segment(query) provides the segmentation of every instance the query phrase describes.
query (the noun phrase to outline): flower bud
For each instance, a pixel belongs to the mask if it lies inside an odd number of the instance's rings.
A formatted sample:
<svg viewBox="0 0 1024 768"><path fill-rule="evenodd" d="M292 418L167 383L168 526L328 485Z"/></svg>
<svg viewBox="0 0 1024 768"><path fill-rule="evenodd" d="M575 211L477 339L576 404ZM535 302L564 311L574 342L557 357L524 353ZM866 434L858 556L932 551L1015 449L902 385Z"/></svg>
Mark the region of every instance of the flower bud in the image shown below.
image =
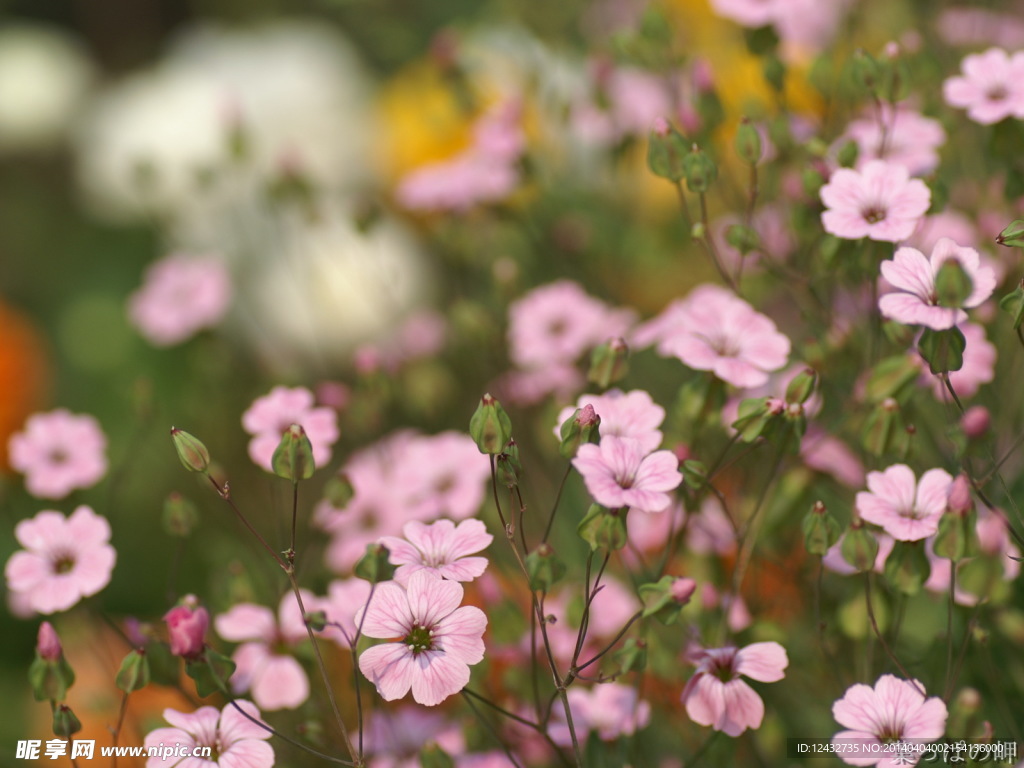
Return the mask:
<svg viewBox="0 0 1024 768"><path fill-rule="evenodd" d="M963 365L963 354L966 347L966 341L962 332L955 326L945 330L934 330L930 328L925 329L918 343L918 350L922 358L926 360L932 373L936 374L952 372L960 370Z"/></svg>
<svg viewBox="0 0 1024 768"><path fill-rule="evenodd" d="M592 504L587 513L578 525L578 533L583 540L590 544L592 551L601 548L606 548L610 550L618 550L625 546L627 540L626 517L625 511L620 514L618 510L610 510L598 504Z"/></svg>
<svg viewBox="0 0 1024 768"><path fill-rule="evenodd" d="M500 454L511 437L512 432L510 419L500 403L489 394L485 394L481 400L476 411L471 418L469 430L481 453L495 455Z"/></svg>
<svg viewBox="0 0 1024 768"><path fill-rule="evenodd" d="M1024 219L1016 219L1004 228L996 238L997 244L1007 247L1024 247Z"/></svg>
<svg viewBox="0 0 1024 768"><path fill-rule="evenodd" d="M960 425L968 439L976 440L984 436L990 427L991 419L988 409L980 405L976 405L967 409L960 419Z"/></svg>
<svg viewBox="0 0 1024 768"><path fill-rule="evenodd" d="M198 513L193 503L176 492L171 492L164 503L162 520L164 529L171 536L183 538L189 535L198 521Z"/></svg>
<svg viewBox="0 0 1024 768"><path fill-rule="evenodd" d="M873 570L879 547L877 539L870 531L866 529L863 522L858 519L852 522L843 541L841 548L841 553L844 560L859 572L865 572Z"/></svg>
<svg viewBox="0 0 1024 768"><path fill-rule="evenodd" d="M734 142L736 151L739 157L750 165L756 165L762 158L762 145L760 133L747 117L743 117L739 125Z"/></svg>
<svg viewBox="0 0 1024 768"><path fill-rule="evenodd" d="M172 427L171 432L172 439L180 460L187 470L192 471L206 473L210 463L210 455L204 444L192 435L180 429Z"/></svg>
<svg viewBox="0 0 1024 768"><path fill-rule="evenodd" d="M683 606L688 603L696 588L696 583L691 579L674 577L666 574L657 583L642 584L638 589L639 595L644 604L643 617L647 618L653 616L666 625L675 623Z"/></svg>
<svg viewBox="0 0 1024 768"><path fill-rule="evenodd" d="M555 554L551 546L546 543L542 543L526 556L526 567L529 578L529 585L531 590L549 591L552 585L564 576L566 569L565 565Z"/></svg>
<svg viewBox="0 0 1024 768"><path fill-rule="evenodd" d="M837 154L836 159L839 165L844 168L850 168L854 167L857 161L859 153L859 146L854 140L847 140L840 148Z"/></svg>
<svg viewBox="0 0 1024 768"><path fill-rule="evenodd" d="M906 595L913 595L918 593L930 574L931 567L922 541L897 541L887 559L885 565L884 573L887 581L894 587Z"/></svg>
<svg viewBox="0 0 1024 768"><path fill-rule="evenodd" d="M683 170L685 175L688 191L699 194L706 193L717 177L717 167L713 160L698 145L694 144L689 152L683 159Z"/></svg>
<svg viewBox="0 0 1024 768"><path fill-rule="evenodd" d="M591 404L587 404L582 408L578 408L568 420L564 421L560 429L561 443L558 451L563 458L570 459L575 457L580 445L588 443L597 443L601 440L599 430L601 419Z"/></svg>
<svg viewBox="0 0 1024 768"><path fill-rule="evenodd" d="M1013 326L1014 330L1019 329L1024 319L1024 279L1022 279L1014 291L1006 295L1000 300L999 305L1002 310L1008 312L1013 318Z"/></svg>
<svg viewBox="0 0 1024 768"><path fill-rule="evenodd" d="M956 259L948 259L940 267L935 278L935 292L940 306L947 307L961 307L970 296L973 290L972 280L960 262Z"/></svg>
<svg viewBox="0 0 1024 768"><path fill-rule="evenodd" d="M131 693L148 686L150 678L150 672L145 650L141 647L131 651L123 660L115 679L117 687L125 693Z"/></svg>
<svg viewBox="0 0 1024 768"><path fill-rule="evenodd" d="M591 356L591 364L588 374L588 381L594 383L602 390L607 389L613 384L623 379L628 371L628 362L629 350L625 341L620 337L616 337L594 349Z"/></svg>
<svg viewBox="0 0 1024 768"><path fill-rule="evenodd" d="M881 74L878 62L869 54L862 49L858 49L854 54L850 64L850 73L855 83L865 90L873 92L880 80Z"/></svg>
<svg viewBox="0 0 1024 768"><path fill-rule="evenodd" d="M297 424L291 424L284 433L281 440L272 457L271 462L272 469L277 476L290 480L294 483L312 477L315 471L312 445L303 427Z"/></svg>
<svg viewBox="0 0 1024 768"><path fill-rule="evenodd" d="M64 704L60 704L54 708L52 728L55 735L67 741L74 734L82 730L82 725L80 721L70 708Z"/></svg>
<svg viewBox="0 0 1024 768"><path fill-rule="evenodd" d="M381 543L372 543L367 545L365 554L357 563L354 569L355 575L373 584L391 579L395 571L395 567L389 563L390 551Z"/></svg>
<svg viewBox="0 0 1024 768"><path fill-rule="evenodd" d="M198 605L198 600L194 596L190 595L184 598L181 604L173 608L164 615L163 619L167 625L169 631L171 652L175 655L188 659L194 659L201 655L205 645L204 640L209 621L209 615L206 609Z"/></svg>
<svg viewBox="0 0 1024 768"><path fill-rule="evenodd" d="M676 578L672 583L670 589L673 598L678 604L683 605L688 604L694 593L696 588L696 582L690 578Z"/></svg>
<svg viewBox="0 0 1024 768"><path fill-rule="evenodd" d="M817 501L803 520L803 528L805 547L810 554L824 556L831 547L838 541L841 532L839 524L821 501Z"/></svg>
<svg viewBox="0 0 1024 768"><path fill-rule="evenodd" d="M796 403L802 404L806 403L813 393L817 382L817 372L811 368L805 368L792 379L787 387L785 398L786 402L791 404Z"/></svg>
<svg viewBox="0 0 1024 768"><path fill-rule="evenodd" d="M58 636L52 625L49 622L45 621L40 624L38 633L36 650L39 657L45 661L52 662L58 661L62 655L62 647Z"/></svg>
<svg viewBox="0 0 1024 768"><path fill-rule="evenodd" d="M648 168L654 175L675 182L680 181L685 175L683 160L687 152L687 143L685 138L663 118L658 118L649 137L647 159Z"/></svg>

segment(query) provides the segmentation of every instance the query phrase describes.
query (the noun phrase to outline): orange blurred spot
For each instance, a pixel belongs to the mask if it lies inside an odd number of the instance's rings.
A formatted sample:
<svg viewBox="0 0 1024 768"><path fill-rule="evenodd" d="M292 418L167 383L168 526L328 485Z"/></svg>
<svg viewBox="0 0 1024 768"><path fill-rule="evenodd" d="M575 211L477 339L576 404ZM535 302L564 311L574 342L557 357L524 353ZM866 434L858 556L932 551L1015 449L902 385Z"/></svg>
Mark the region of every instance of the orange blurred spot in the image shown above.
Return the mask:
<svg viewBox="0 0 1024 768"><path fill-rule="evenodd" d="M27 416L45 404L50 384L50 371L46 352L45 340L27 316L0 301L0 470L7 470L7 438L22 427Z"/></svg>

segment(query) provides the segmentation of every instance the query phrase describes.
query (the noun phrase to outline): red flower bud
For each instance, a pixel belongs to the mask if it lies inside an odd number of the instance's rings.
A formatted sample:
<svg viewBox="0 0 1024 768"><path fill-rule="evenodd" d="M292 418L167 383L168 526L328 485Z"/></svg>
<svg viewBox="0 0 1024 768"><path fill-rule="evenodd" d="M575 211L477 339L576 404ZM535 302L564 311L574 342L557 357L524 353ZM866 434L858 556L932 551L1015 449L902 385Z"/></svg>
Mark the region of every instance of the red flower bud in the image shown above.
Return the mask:
<svg viewBox="0 0 1024 768"><path fill-rule="evenodd" d="M189 659L195 659L202 653L204 646L204 639L209 621L209 614L205 608L196 606L195 598L186 598L186 603L173 608L165 614L163 618L167 625L170 636L171 653Z"/></svg>
<svg viewBox="0 0 1024 768"><path fill-rule="evenodd" d="M61 658L62 652L62 646L55 630L49 622L43 621L39 628L36 651L43 660L53 662L57 661Z"/></svg>

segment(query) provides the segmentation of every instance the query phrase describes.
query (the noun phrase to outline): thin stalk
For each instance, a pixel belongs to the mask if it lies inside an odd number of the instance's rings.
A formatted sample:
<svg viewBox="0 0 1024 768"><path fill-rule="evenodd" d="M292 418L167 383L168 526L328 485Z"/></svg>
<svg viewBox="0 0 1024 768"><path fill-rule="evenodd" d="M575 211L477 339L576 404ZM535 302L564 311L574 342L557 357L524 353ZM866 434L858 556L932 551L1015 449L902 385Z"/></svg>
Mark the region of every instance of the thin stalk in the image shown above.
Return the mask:
<svg viewBox="0 0 1024 768"><path fill-rule="evenodd" d="M553 506L547 522L542 540L542 543L546 543L549 537L555 517L565 485L572 469L571 463L566 468L558 488Z"/></svg>
<svg viewBox="0 0 1024 768"><path fill-rule="evenodd" d="M926 695L924 689L915 680L898 659L890 648L879 629L875 616L871 599L871 575L870 571L865 571L865 593L867 612L874 633L888 656L908 681L920 692L922 696Z"/></svg>
<svg viewBox="0 0 1024 768"><path fill-rule="evenodd" d="M126 715L129 696L129 692L123 692L118 715L117 723L112 733L111 768L116 768L117 764L117 747L121 731L123 727Z"/></svg>
<svg viewBox="0 0 1024 768"><path fill-rule="evenodd" d="M947 658L946 679L943 700L947 702L951 692L951 687L953 664L953 618L955 602L955 592L957 565L958 564L956 560L950 560L950 580L948 593L947 612Z"/></svg>
<svg viewBox="0 0 1024 768"><path fill-rule="evenodd" d="M520 764L516 759L508 746L499 734L491 722L485 718L474 703L472 698L463 690L462 692L463 698L476 717L484 726L501 747L512 764L517 768L521 768Z"/></svg>

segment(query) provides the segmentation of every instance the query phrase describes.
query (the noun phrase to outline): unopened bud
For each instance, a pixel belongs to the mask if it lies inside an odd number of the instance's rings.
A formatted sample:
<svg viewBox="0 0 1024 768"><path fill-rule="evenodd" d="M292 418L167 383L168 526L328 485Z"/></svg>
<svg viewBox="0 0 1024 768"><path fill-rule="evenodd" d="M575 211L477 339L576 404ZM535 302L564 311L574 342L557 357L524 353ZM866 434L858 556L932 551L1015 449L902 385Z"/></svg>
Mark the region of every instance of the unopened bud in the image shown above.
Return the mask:
<svg viewBox="0 0 1024 768"><path fill-rule="evenodd" d="M206 609L198 605L198 600L192 595L187 595L180 604L169 611L163 617L169 631L171 653L186 659L197 659L203 653L205 636L209 621L209 615Z"/></svg>
<svg viewBox="0 0 1024 768"><path fill-rule="evenodd" d="M367 545L365 554L357 563L354 569L355 575L373 584L391 579L396 568L389 561L390 552L384 545L376 542Z"/></svg>
<svg viewBox="0 0 1024 768"><path fill-rule="evenodd" d="M54 708L52 729L55 735L67 741L74 734L82 730L82 724L70 707L64 704L60 704Z"/></svg>
<svg viewBox="0 0 1024 768"><path fill-rule="evenodd" d="M349 478L345 473L340 473L329 479L325 485L324 492L324 497L333 508L338 509L345 509L355 495L355 491Z"/></svg>
<svg viewBox="0 0 1024 768"><path fill-rule="evenodd" d="M624 378L628 370L628 362L629 350L625 340L620 337L616 337L597 347L592 352L590 369L588 375L588 380L604 390Z"/></svg>
<svg viewBox="0 0 1024 768"><path fill-rule="evenodd" d="M841 553L844 560L859 572L866 572L873 569L879 548L878 540L871 532L864 527L864 522L855 519L848 530L841 546Z"/></svg>
<svg viewBox="0 0 1024 768"><path fill-rule="evenodd" d="M40 624L38 633L36 651L40 658L46 661L53 662L58 661L62 655L62 647L58 636L52 625L49 622L45 621Z"/></svg>
<svg viewBox="0 0 1024 768"><path fill-rule="evenodd" d="M172 439L180 460L187 470L205 473L210 465L210 455L204 444L194 436L180 429L172 427L171 432Z"/></svg>
<svg viewBox="0 0 1024 768"><path fill-rule="evenodd" d="M970 296L973 290L973 283L963 266L957 259L948 259L940 267L935 278L935 292L940 306L954 308L960 308Z"/></svg>
<svg viewBox="0 0 1024 768"><path fill-rule="evenodd" d="M762 158L762 143L760 133L748 118L744 117L738 127L735 139L735 148L739 157L750 165L756 165Z"/></svg>
<svg viewBox="0 0 1024 768"><path fill-rule="evenodd" d="M37 640L36 655L28 670L28 678L36 701L61 701L66 697L67 691L74 682L75 678L74 672L63 655L60 641L53 627L47 622L43 622L40 627Z"/></svg>
<svg viewBox="0 0 1024 768"><path fill-rule="evenodd" d="M847 140L840 148L836 157L837 161L841 167L848 168L852 168L856 163L859 153L859 147L857 143L852 140Z"/></svg>
<svg viewBox="0 0 1024 768"><path fill-rule="evenodd" d="M841 532L840 525L828 511L823 502L817 501L804 519L802 524L805 546L810 555L824 556L828 551L839 539Z"/></svg>
<svg viewBox="0 0 1024 768"><path fill-rule="evenodd" d="M580 445L588 443L598 443L600 439L600 433L599 429L601 421L593 406L589 403L578 409L562 424L560 430L561 442L559 448L559 453L563 458L570 459L575 457Z"/></svg>
<svg viewBox="0 0 1024 768"><path fill-rule="evenodd" d="M283 434L281 440L272 457L271 462L272 469L277 476L296 482L311 478L315 471L315 464L312 445L303 427L298 424L291 424Z"/></svg>
<svg viewBox="0 0 1024 768"><path fill-rule="evenodd" d="M674 600L681 605L686 605L692 597L696 588L696 582L690 578L676 578L672 583L670 589L671 594Z"/></svg>
<svg viewBox="0 0 1024 768"><path fill-rule="evenodd" d="M470 433L482 454L496 455L501 453L511 437L512 431L510 419L500 403L489 394L485 393L470 421Z"/></svg>
<svg viewBox="0 0 1024 768"><path fill-rule="evenodd" d="M961 473L954 480L950 487L947 505L949 511L961 516L964 516L974 509L974 505L971 493L971 485L966 475Z"/></svg>
<svg viewBox="0 0 1024 768"><path fill-rule="evenodd" d="M679 182L685 175L683 161L687 151L687 141L665 118L660 117L655 120L648 141L647 163L649 170L656 176L667 179L673 182Z"/></svg>
<svg viewBox="0 0 1024 768"><path fill-rule="evenodd" d="M817 372L811 368L805 368L792 379L786 389L785 399L787 403L806 403L813 393L817 382Z"/></svg>
<svg viewBox="0 0 1024 768"><path fill-rule="evenodd" d="M171 492L164 503L162 520L165 531L171 536L183 538L189 535L198 521L198 513L194 504L177 492Z"/></svg>
<svg viewBox="0 0 1024 768"><path fill-rule="evenodd" d="M976 405L967 409L960 419L960 425L968 439L976 440L984 436L990 427L991 419L989 411L986 407L980 405Z"/></svg>
<svg viewBox="0 0 1024 768"><path fill-rule="evenodd" d="M150 680L150 672L145 650L141 647L131 651L123 660L115 679L117 687L125 693L131 693L147 686Z"/></svg>
<svg viewBox="0 0 1024 768"><path fill-rule="evenodd" d="M567 567L558 559L550 545L542 543L526 556L526 567L529 578L530 590L549 591L552 585L563 577Z"/></svg>
<svg viewBox="0 0 1024 768"><path fill-rule="evenodd" d="M996 238L997 244L1007 247L1024 247L1024 219L1016 219L1004 228Z"/></svg>
<svg viewBox="0 0 1024 768"><path fill-rule="evenodd" d="M685 176L688 190L699 195L707 192L717 177L717 166L708 154L701 149L698 145L694 144L689 152L683 159L683 169Z"/></svg>

